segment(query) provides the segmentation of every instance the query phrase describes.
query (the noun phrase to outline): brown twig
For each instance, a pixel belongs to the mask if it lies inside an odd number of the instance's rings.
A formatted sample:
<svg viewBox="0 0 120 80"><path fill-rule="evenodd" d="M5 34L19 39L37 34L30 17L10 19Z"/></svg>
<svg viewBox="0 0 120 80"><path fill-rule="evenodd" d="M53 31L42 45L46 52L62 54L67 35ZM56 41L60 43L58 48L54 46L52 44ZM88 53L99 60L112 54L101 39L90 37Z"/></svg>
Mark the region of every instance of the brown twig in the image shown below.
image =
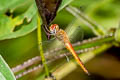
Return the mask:
<svg viewBox="0 0 120 80"><path fill-rule="evenodd" d="M33 58L28 60L29 61L25 61L24 63L17 66L13 68L12 69L13 72L15 73L20 71L34 64L36 63L34 62L37 62L41 60L42 59L38 56L37 56ZM81 42L74 43L73 46L76 46L88 43L93 42L97 40L103 39L109 37L113 36L113 34L108 34L110 35L96 37L88 39L89 40L84 40ZM46 60L47 58L48 57L50 53L54 53L54 57L56 53L56 52L63 49L64 48L56 48L52 50L50 50L50 51L45 53ZM90 50L87 50L92 48L87 48L79 51L81 52L79 53L88 51ZM62 56L61 54L60 56ZM64 54L64 56L65 56L65 55Z"/></svg>
<svg viewBox="0 0 120 80"><path fill-rule="evenodd" d="M22 64L18 65L17 66L12 68L12 70L14 73L19 72L19 71L24 69L29 66L33 65L36 61L40 61L42 59L38 56L34 57L33 58L26 61Z"/></svg>
<svg viewBox="0 0 120 80"><path fill-rule="evenodd" d="M43 65L39 64L39 65L24 71L25 72L19 73L21 74L16 75L16 79L17 79L27 74L37 70L43 67ZM47 64L48 64L58 59L65 57L66 54L67 56L71 55L68 51L68 53L64 53L57 56L53 56L55 57L53 58L48 61L47 60ZM91 51L96 49L100 47L99 46L95 46L97 47L88 48L81 50L76 51L77 55L78 54L85 52Z"/></svg>

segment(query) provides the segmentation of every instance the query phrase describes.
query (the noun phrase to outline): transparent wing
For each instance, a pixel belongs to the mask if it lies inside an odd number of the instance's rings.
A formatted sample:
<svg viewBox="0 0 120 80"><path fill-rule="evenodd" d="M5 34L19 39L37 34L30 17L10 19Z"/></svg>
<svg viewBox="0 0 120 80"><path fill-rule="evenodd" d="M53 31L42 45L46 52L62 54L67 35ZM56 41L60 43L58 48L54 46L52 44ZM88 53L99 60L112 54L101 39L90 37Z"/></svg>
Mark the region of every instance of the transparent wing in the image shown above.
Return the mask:
<svg viewBox="0 0 120 80"><path fill-rule="evenodd" d="M73 23L69 23L71 24L67 26L65 30L69 38L71 43L75 43L75 42L83 40L84 35L84 31L83 30L79 25L75 25L73 20ZM63 43L60 41L59 41L53 36L54 37L49 40L45 39L47 40L42 40L44 41L40 43L42 44L45 51L48 51L55 48L60 48L64 47L64 43ZM44 36L44 35L43 34L43 36ZM43 39L44 39L44 38L43 37Z"/></svg>
<svg viewBox="0 0 120 80"><path fill-rule="evenodd" d="M84 34L84 33L83 29L79 26L77 24L77 26L72 24L71 22L70 25L67 26L65 30L66 34L67 32L68 38L69 38L71 43L75 43L75 42L83 40ZM53 41L50 48L53 49L57 47L60 47L58 48L63 47L64 47L64 43L62 43L62 42L57 40L56 38L55 41Z"/></svg>
<svg viewBox="0 0 120 80"><path fill-rule="evenodd" d="M77 26L70 26L69 28L68 26L66 30L65 30L69 38L71 43L74 43L78 41L82 41L84 37L84 32L82 28L83 27Z"/></svg>

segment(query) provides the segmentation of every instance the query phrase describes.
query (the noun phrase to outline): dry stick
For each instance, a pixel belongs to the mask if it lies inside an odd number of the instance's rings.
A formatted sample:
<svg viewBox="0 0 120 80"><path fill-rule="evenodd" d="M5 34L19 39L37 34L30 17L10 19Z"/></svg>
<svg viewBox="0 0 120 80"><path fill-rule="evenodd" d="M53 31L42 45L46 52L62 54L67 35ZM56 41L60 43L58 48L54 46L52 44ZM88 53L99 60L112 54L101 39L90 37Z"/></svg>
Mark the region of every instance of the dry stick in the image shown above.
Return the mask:
<svg viewBox="0 0 120 80"><path fill-rule="evenodd" d="M37 56L33 58L28 60L29 61L25 61L24 63L12 68L12 71L15 73L20 71L34 64L36 63L34 62L37 62L41 60L42 59L38 56ZM75 46L82 45L83 44L92 42L98 40L102 39L113 36L113 34L111 34L104 36L100 36L88 39L89 40L83 40L82 42L78 42L71 45ZM64 49L62 48L57 48L52 50L51 50L45 53L45 57L47 58L47 57L50 53L54 53L58 51ZM84 50L81 50L81 53L83 51L84 53ZM86 48L86 50L87 50L87 49Z"/></svg>
<svg viewBox="0 0 120 80"><path fill-rule="evenodd" d="M19 71L24 69L29 66L33 65L36 61L40 61L42 59L38 56L34 57L33 58L26 61L24 63L12 68L13 73L19 72Z"/></svg>
<svg viewBox="0 0 120 80"><path fill-rule="evenodd" d="M36 70L44 66L40 64L39 65L27 70L26 70L23 72L15 76L16 78L17 79L23 76Z"/></svg>
<svg viewBox="0 0 120 80"><path fill-rule="evenodd" d="M16 75L16 79L17 79L27 74L37 70L44 67L42 66L44 65L40 64L39 65L24 71L25 72L19 73L21 74ZM55 57L53 58L48 61L47 60L47 64L48 64L58 59L65 57L66 54L68 56L72 54L68 52L69 53L64 53L57 56L53 56ZM76 51L77 55L78 54L85 52L91 51L96 49L100 47L98 46L94 47L88 48L85 49Z"/></svg>

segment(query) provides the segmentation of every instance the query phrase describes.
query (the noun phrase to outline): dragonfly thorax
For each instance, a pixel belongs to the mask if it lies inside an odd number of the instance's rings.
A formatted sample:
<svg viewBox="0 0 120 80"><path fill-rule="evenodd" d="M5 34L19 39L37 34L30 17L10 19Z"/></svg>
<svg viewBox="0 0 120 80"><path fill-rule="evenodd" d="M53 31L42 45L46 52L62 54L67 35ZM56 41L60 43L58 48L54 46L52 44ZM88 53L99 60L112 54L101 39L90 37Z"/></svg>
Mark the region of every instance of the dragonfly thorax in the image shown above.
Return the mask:
<svg viewBox="0 0 120 80"><path fill-rule="evenodd" d="M53 36L54 35L59 31L59 26L57 24L53 24L48 28L50 28L50 32Z"/></svg>

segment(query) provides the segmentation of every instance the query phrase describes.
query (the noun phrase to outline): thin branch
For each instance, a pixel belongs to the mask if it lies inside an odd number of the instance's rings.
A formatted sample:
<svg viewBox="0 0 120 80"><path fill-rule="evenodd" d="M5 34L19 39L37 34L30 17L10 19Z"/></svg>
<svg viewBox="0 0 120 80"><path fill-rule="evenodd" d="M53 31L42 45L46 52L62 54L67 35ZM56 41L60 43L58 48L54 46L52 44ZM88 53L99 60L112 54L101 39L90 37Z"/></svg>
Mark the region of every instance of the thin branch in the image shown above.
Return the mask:
<svg viewBox="0 0 120 80"><path fill-rule="evenodd" d="M18 65L17 66L12 68L13 73L19 72L19 71L24 69L32 65L41 60L40 56L35 56L37 57L33 57L33 58L26 61L22 64Z"/></svg>
<svg viewBox="0 0 120 80"><path fill-rule="evenodd" d="M81 54L80 57L84 63L85 62L86 62L91 59L96 55L98 55L98 53L102 53L101 52L106 50L110 48L110 47L113 45L109 43L114 40L114 39L113 35L108 35L110 36L105 36L107 37L102 39L104 40L101 39L101 42L103 45L100 49L99 46L97 46L98 44L96 46L96 47L86 48L83 50L79 50L75 52L77 53L86 52L88 53L84 54ZM72 69L71 70L67 70L64 74L63 76L61 73L62 72L63 73L62 71L65 69L61 70L60 70L59 69L55 71L54 70L53 74L57 79L61 78L60 79L69 73L73 70L77 68L72 66ZM65 57L65 55L72 55L69 53L64 53L57 56L55 54L48 62L47 60L47 64L61 58ZM35 69L33 66L33 69L28 70L23 72L23 73L18 74L16 77L19 78L27 74L40 68L41 68L39 64L39 67L36 66ZM66 66L74 65L75 67L76 64L70 61L71 62L67 63L68 65ZM96 41L100 41L98 40L97 40L93 42L96 43L94 44L99 43ZM90 50L96 50L93 52L88 52ZM91 40L87 41L89 42L90 41L91 43ZM88 43L89 45L91 44L89 43ZM59 70L60 71L59 73L58 70ZM61 69L61 67L59 68ZM107 44L104 44L105 43Z"/></svg>
<svg viewBox="0 0 120 80"><path fill-rule="evenodd" d="M16 78L17 79L25 75L34 71L38 70L38 69L43 67L43 65L39 64L39 65L27 70L26 70L23 72L15 76Z"/></svg>
<svg viewBox="0 0 120 80"><path fill-rule="evenodd" d="M19 73L20 74L16 75L16 79L17 79L27 74L37 70L44 67L42 66L44 65L40 64L39 65L24 71L25 72ZM48 64L58 59L65 57L66 56L64 55L69 56L72 54L68 52L69 53L64 53L60 55L56 56L55 56L51 59L48 61L47 60L47 64ZM98 48L99 48L99 46L95 46L97 47L88 48L81 50L76 51L77 54L83 53L84 51L84 53L90 51L94 50ZM40 57L39 56L39 58L40 58Z"/></svg>
<svg viewBox="0 0 120 80"><path fill-rule="evenodd" d="M12 68L12 71L15 73L20 71L34 64L39 61L41 61L41 58L38 56L37 56L33 58L28 60L29 61L25 61L24 63ZM102 36L91 38L87 40L83 40L82 42L79 42L72 44L74 47L82 45L93 42L95 43L95 42L103 39L103 40L107 38L109 38L113 36L113 34L110 34L103 37L104 36ZM49 51L45 53L45 57L46 59L49 58L49 54L51 54L51 53L55 55L53 56L56 56L56 52L60 51L61 50L65 48L56 48L54 49ZM82 52L83 53L90 50L87 50L90 48L84 48L86 49L82 49L81 48L80 53ZM106 40L105 42L107 42ZM109 40L108 39L108 41L109 41ZM96 46L97 46L97 45L96 44Z"/></svg>

